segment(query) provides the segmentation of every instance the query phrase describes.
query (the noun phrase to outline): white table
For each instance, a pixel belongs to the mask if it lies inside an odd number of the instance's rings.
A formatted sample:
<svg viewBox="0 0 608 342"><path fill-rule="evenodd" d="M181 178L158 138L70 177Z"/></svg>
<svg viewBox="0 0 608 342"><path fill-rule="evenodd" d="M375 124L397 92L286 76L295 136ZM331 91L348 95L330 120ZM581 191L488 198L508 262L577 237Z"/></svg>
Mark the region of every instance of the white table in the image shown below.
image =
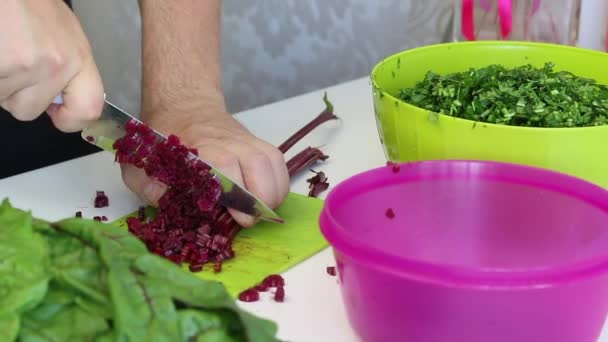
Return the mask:
<svg viewBox="0 0 608 342"><path fill-rule="evenodd" d="M92 207L91 202L96 190L105 190L111 200L110 207L104 209L104 214L112 221L136 209L141 203L122 183L118 165L113 163L113 156L105 152L95 154L6 179L0 181L0 198L9 197L14 206L25 209L31 209L37 217L53 220L68 217L80 210L86 216L98 215L99 211ZM290 341L357 341L346 319L336 279L325 274L326 266L334 264L331 252L327 249L286 273L286 302L281 304L268 300L241 305L256 314L276 321L279 325L280 338ZM300 143L292 148L292 153L296 153L306 146L320 146L331 158L318 169L325 171L333 184L358 172L383 164L385 160L376 131L368 79L362 79L327 89L329 98L333 102L336 113L342 120L338 123L329 123L321 127ZM255 134L277 145L317 115L324 107L322 90L238 114L237 118ZM293 180L292 191L305 194L307 189L304 176Z"/></svg>
<svg viewBox="0 0 608 342"><path fill-rule="evenodd" d="M122 184L119 168L109 153L102 152L92 155L6 179L0 181L0 199L8 196L14 206L31 210L37 217L54 220L70 216L80 209L87 218L100 211L92 208L91 202L96 190L105 190L112 204L103 212L111 221L137 209L141 202ZM327 249L285 273L286 285L286 302L281 304L268 300L252 303L240 303L243 307L256 314L276 321L279 326L279 337L290 342L327 341L345 342L358 340L347 321L336 278L325 275L326 266L334 264L331 251ZM334 105L336 114L343 120L338 124L333 123L324 125L292 149L293 154L308 146L320 146L331 158L323 165L317 168L327 173L330 183L334 184L352 175L385 164L385 158L378 138L373 112L369 80L365 78L328 88L328 96ZM319 113L324 107L322 100L324 89L241 113L236 117L255 134L277 145ZM292 181L292 191L307 194L305 177L298 177ZM606 328L600 341L608 342L608 332Z"/></svg>

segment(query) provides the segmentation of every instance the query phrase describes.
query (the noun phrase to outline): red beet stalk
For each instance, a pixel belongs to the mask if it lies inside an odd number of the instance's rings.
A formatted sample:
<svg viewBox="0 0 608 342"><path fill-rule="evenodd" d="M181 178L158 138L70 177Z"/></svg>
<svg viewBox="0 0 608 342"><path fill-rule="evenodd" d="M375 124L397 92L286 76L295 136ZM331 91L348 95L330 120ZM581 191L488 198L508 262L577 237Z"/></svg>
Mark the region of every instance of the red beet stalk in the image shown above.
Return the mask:
<svg viewBox="0 0 608 342"><path fill-rule="evenodd" d="M288 171L290 176L293 176L306 169L313 164L318 161L323 161L329 158L325 155L318 149L310 147L307 147L306 149L297 154L288 161L287 164Z"/></svg>
<svg viewBox="0 0 608 342"><path fill-rule="evenodd" d="M285 153L294 145L313 130L322 124L328 121L338 119L338 117L334 114L333 110L333 106L327 98L327 94L325 94L323 100L326 106L326 108L314 119L290 137L283 143L277 148L283 153Z"/></svg>

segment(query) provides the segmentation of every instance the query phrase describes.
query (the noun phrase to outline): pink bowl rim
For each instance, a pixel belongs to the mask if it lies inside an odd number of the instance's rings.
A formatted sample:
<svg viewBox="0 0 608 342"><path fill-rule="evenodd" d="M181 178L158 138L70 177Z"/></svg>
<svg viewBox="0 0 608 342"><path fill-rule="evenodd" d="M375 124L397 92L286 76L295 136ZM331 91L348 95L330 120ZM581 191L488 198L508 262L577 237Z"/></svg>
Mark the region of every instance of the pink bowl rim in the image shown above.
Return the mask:
<svg viewBox="0 0 608 342"><path fill-rule="evenodd" d="M357 263L388 273L421 281L456 287L495 288L540 288L585 279L603 274L608 271L608 250L593 257L574 263L557 267L538 268L521 270L503 269L483 269L464 266L432 263L392 255L381 250L367 246L350 238L348 233L332 214L332 209L339 205L343 198L361 188L360 183L370 183L368 179L382 172L394 176L391 166L382 166L352 176L340 183L331 190L326 199L319 220L321 231L336 253L345 255ZM433 176L446 176L446 167L467 166L475 166L480 170L475 177L531 186L558 192L585 202L608 213L608 190L579 178L551 170L523 165L502 162L469 160L429 160L398 164L402 167L399 172L414 172L424 168L426 172L433 171ZM431 175L425 175L426 180Z"/></svg>

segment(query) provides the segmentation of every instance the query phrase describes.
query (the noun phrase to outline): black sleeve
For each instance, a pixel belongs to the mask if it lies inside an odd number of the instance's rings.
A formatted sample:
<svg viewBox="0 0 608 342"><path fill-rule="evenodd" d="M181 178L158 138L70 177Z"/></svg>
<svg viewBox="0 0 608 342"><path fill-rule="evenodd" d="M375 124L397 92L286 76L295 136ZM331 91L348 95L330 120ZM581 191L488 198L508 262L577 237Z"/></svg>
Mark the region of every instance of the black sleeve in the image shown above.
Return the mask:
<svg viewBox="0 0 608 342"><path fill-rule="evenodd" d="M53 126L49 117L45 113L32 122L19 122L8 113L0 109L0 159L0 179L21 173L97 152L98 148L86 142L80 137L80 133L62 133Z"/></svg>
<svg viewBox="0 0 608 342"><path fill-rule="evenodd" d="M32 122L21 122L16 120L7 112L0 108L0 179L86 155L99 151L98 148L83 141L79 133L63 133L54 128L50 119L45 113ZM65 2L71 7L70 1Z"/></svg>

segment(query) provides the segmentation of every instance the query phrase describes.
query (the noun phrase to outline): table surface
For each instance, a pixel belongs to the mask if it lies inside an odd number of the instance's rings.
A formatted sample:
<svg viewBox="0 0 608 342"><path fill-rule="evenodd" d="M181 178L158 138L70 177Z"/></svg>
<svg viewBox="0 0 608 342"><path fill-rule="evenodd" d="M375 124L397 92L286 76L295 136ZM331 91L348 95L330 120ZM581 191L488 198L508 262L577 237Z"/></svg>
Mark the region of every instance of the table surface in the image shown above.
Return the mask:
<svg viewBox="0 0 608 342"><path fill-rule="evenodd" d="M331 157L325 163L316 167L328 175L331 184L335 184L355 174L384 164L386 160L378 138L374 116L369 79L363 78L236 114L237 119L258 136L277 145L323 110L322 98L325 90L341 120L323 125L290 150L295 153L308 146L319 146ZM0 199L8 196L15 207L32 210L35 216L50 220L56 220L70 216L80 209L86 217L100 212L91 206L91 195L97 190L105 190L112 204L104 213L111 221L137 209L141 202L122 184L119 167L113 161L113 156L105 151L10 178L0 180ZM325 275L325 267L335 264L330 248L321 252L284 273L286 281L286 300L282 304L264 300L253 303L238 303L244 308L256 314L276 321L279 326L279 337L290 342L311 341L359 341L347 320L336 278ZM292 179L292 192L307 194L306 176ZM608 328L598 341L608 342Z"/></svg>

